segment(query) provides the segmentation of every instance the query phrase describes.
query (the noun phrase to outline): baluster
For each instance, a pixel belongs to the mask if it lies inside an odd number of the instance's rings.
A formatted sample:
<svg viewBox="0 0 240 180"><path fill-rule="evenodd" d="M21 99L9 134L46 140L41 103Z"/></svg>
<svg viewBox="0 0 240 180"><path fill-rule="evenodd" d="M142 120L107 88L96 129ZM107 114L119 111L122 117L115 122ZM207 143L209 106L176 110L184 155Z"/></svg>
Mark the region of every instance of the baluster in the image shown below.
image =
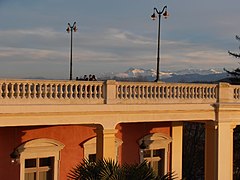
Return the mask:
<svg viewBox="0 0 240 180"><path fill-rule="evenodd" d="M163 86L159 86L159 98L162 99L163 97Z"/></svg>
<svg viewBox="0 0 240 180"><path fill-rule="evenodd" d="M90 88L91 92L91 93L90 97L93 98L95 98L95 84L92 84Z"/></svg>
<svg viewBox="0 0 240 180"><path fill-rule="evenodd" d="M238 97L239 93L238 95L238 89L236 87L234 90L234 98L237 99L238 99L239 95Z"/></svg>
<svg viewBox="0 0 240 180"><path fill-rule="evenodd" d="M32 90L31 95L31 96L33 99L36 98L37 91L36 88L36 84L33 83L31 86L31 92Z"/></svg>
<svg viewBox="0 0 240 180"><path fill-rule="evenodd" d="M123 99L124 97L123 98L124 94L123 92L124 90L122 85L120 85L119 87L120 93L119 91L120 95L120 99Z"/></svg>
<svg viewBox="0 0 240 180"><path fill-rule="evenodd" d="M57 97L57 91L58 93L57 88L57 84L53 84L53 89L54 87L53 92L53 98L56 99Z"/></svg>
<svg viewBox="0 0 240 180"><path fill-rule="evenodd" d="M14 94L13 85L11 82L8 86L9 90L9 93L8 96L10 100L12 98Z"/></svg>
<svg viewBox="0 0 240 180"><path fill-rule="evenodd" d="M46 96L46 84L43 84L39 87L41 87L41 92L42 90L41 95L44 100Z"/></svg>
<svg viewBox="0 0 240 180"><path fill-rule="evenodd" d="M199 87L195 87L195 97L196 99L200 98L200 88Z"/></svg>
<svg viewBox="0 0 240 180"><path fill-rule="evenodd" d="M50 83L49 86L49 97L51 100L54 96L53 91L53 84Z"/></svg>
<svg viewBox="0 0 240 180"><path fill-rule="evenodd" d="M75 83L72 87L73 95L72 93L72 98L76 99L77 97L77 85Z"/></svg>
<svg viewBox="0 0 240 180"><path fill-rule="evenodd" d="M235 93L234 92L235 97L233 98L238 99L239 99L239 88L236 88L234 89Z"/></svg>
<svg viewBox="0 0 240 180"><path fill-rule="evenodd" d="M89 83L88 88L89 96L87 97L92 98L92 93L93 95L92 89L92 85L90 84Z"/></svg>
<svg viewBox="0 0 240 180"><path fill-rule="evenodd" d="M25 88L25 96L27 100L30 96L30 89L29 91L30 87L30 84L28 83L26 83L25 86L24 90Z"/></svg>
<svg viewBox="0 0 240 180"><path fill-rule="evenodd" d="M136 99L140 99L140 87L141 86L137 85L135 91L136 95Z"/></svg>
<svg viewBox="0 0 240 180"><path fill-rule="evenodd" d="M0 99L3 99L3 86L2 88L3 84L0 83Z"/></svg>
<svg viewBox="0 0 240 180"><path fill-rule="evenodd" d="M139 98L142 99L144 98L144 88L141 84L141 86L139 86L139 90L140 94L139 93Z"/></svg>
<svg viewBox="0 0 240 180"><path fill-rule="evenodd" d="M209 97L210 99L214 98L213 93L213 88L210 87L209 90Z"/></svg>
<svg viewBox="0 0 240 180"><path fill-rule="evenodd" d="M126 97L128 100L130 96L130 88L129 84L126 88L127 91L125 92L127 92Z"/></svg>
<svg viewBox="0 0 240 180"><path fill-rule="evenodd" d="M26 97L26 83L22 83L22 91L21 89L22 93L22 98L25 99Z"/></svg>
<svg viewBox="0 0 240 180"><path fill-rule="evenodd" d="M62 98L66 98L67 96L67 86L68 85L64 84L62 86Z"/></svg>
<svg viewBox="0 0 240 180"><path fill-rule="evenodd" d="M14 97L17 99L19 96L19 85L20 84L16 83L14 85Z"/></svg>
<svg viewBox="0 0 240 180"><path fill-rule="evenodd" d="M179 87L177 85L174 89L175 98L178 99L179 99Z"/></svg>
<svg viewBox="0 0 240 180"><path fill-rule="evenodd" d="M206 87L205 90L204 94L205 92L205 99L209 99L209 87Z"/></svg>
<svg viewBox="0 0 240 180"><path fill-rule="evenodd" d="M82 92L82 97L85 98L87 97L87 92L86 94L87 88L85 84L82 86L82 90L83 94Z"/></svg>
<svg viewBox="0 0 240 180"><path fill-rule="evenodd" d="M39 83L38 83L35 85L36 89L36 98L39 99L40 97L39 88L40 90Z"/></svg>
<svg viewBox="0 0 240 180"><path fill-rule="evenodd" d="M103 85L99 85L99 96L100 98L104 98L103 91Z"/></svg>
<svg viewBox="0 0 240 180"><path fill-rule="evenodd" d="M72 90L73 86L72 84L69 84L67 87L68 94L68 98L71 99L72 99L73 93L73 88Z"/></svg>
<svg viewBox="0 0 240 180"><path fill-rule="evenodd" d="M133 85L134 86L130 86L130 97L131 99L135 99L136 98L135 95L136 95L135 90L135 86Z"/></svg>
<svg viewBox="0 0 240 180"><path fill-rule="evenodd" d="M190 99L194 98L194 87L191 87L190 92Z"/></svg>
<svg viewBox="0 0 240 180"><path fill-rule="evenodd" d="M166 98L169 99L171 98L171 87L169 86L167 86L166 91Z"/></svg>
<svg viewBox="0 0 240 180"><path fill-rule="evenodd" d="M126 85L122 86L123 89L122 93L123 91L123 98L126 99L127 89L126 91L126 86L124 86Z"/></svg>
<svg viewBox="0 0 240 180"><path fill-rule="evenodd" d="M199 98L202 99L203 97L202 98L203 92L202 94L203 87L199 87Z"/></svg>
<svg viewBox="0 0 240 180"><path fill-rule="evenodd" d="M93 84L91 88L92 92L92 96L91 97L95 99L96 95L96 88L95 83L94 86Z"/></svg>
<svg viewBox="0 0 240 180"><path fill-rule="evenodd" d="M151 97L154 99L156 99L156 86L152 86L151 89Z"/></svg>
<svg viewBox="0 0 240 180"><path fill-rule="evenodd" d="M37 86L38 87L37 90L37 98L41 99L42 97L42 85L38 83Z"/></svg>
<svg viewBox="0 0 240 180"><path fill-rule="evenodd" d="M78 85L78 98L82 98L83 97L82 94L82 85Z"/></svg>
<svg viewBox="0 0 240 180"><path fill-rule="evenodd" d="M190 99L191 97L191 87L189 85L187 88L187 99Z"/></svg>
<svg viewBox="0 0 240 180"><path fill-rule="evenodd" d="M2 88L3 94L3 98L6 98L7 94L6 87L7 87L6 83L3 83Z"/></svg>
<svg viewBox="0 0 240 180"><path fill-rule="evenodd" d="M178 98L183 99L183 87L181 86L179 86L179 92L178 90L179 95Z"/></svg>
<svg viewBox="0 0 240 180"><path fill-rule="evenodd" d="M207 87L206 90L206 98L209 99L211 98L210 91L210 87Z"/></svg>
<svg viewBox="0 0 240 180"><path fill-rule="evenodd" d="M25 96L24 95L24 91L23 93L24 89L23 91L24 87L23 83L22 82L19 86L19 96L20 98L24 98Z"/></svg>
<svg viewBox="0 0 240 180"><path fill-rule="evenodd" d="M63 94L62 91L62 84L59 84L58 87L58 92L59 90L58 94L58 98L61 99Z"/></svg>
<svg viewBox="0 0 240 180"><path fill-rule="evenodd" d="M144 87L145 93L145 99L148 99L148 87L146 86Z"/></svg>

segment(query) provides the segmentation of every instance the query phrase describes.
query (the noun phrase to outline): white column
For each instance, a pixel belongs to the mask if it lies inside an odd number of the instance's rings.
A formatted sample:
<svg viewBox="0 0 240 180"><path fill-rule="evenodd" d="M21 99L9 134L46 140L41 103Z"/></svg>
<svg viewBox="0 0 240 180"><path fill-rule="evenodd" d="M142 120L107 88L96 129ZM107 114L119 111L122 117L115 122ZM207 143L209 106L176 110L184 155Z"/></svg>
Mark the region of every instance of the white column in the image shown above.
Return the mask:
<svg viewBox="0 0 240 180"><path fill-rule="evenodd" d="M206 125L206 134L205 155L205 179L208 180L232 180L233 178L233 128L235 128L235 126L233 126L231 122L218 122L216 125L208 123Z"/></svg>
<svg viewBox="0 0 240 180"><path fill-rule="evenodd" d="M183 133L183 126L181 122L173 122L172 125L172 172L178 173L177 174L178 178L181 179L182 179L182 151Z"/></svg>
<svg viewBox="0 0 240 180"><path fill-rule="evenodd" d="M115 135L117 131L116 129L104 129L103 132L103 156L105 159L109 159L116 160L116 152L115 148L116 150L115 141Z"/></svg>
<svg viewBox="0 0 240 180"><path fill-rule="evenodd" d="M232 126L232 124L228 122L223 122L225 123L218 123L218 180L232 180L233 178L233 130L234 126Z"/></svg>

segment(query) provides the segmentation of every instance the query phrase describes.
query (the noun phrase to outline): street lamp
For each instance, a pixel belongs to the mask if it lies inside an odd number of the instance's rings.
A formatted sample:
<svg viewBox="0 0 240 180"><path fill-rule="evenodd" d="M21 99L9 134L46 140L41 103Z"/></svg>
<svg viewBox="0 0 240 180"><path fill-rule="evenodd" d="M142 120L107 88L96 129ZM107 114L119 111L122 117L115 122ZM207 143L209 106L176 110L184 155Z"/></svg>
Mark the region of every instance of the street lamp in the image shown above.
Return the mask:
<svg viewBox="0 0 240 180"><path fill-rule="evenodd" d="M153 13L151 16L152 20L155 20L157 18L155 12L158 14L158 20L159 18L158 27L158 39L157 44L158 42L157 46L158 44L157 49L157 71L156 78L155 82L158 82L159 80L159 74L160 58L160 27L161 19L161 15L163 15L165 19L169 16L168 12L167 11L167 6L164 6L162 10L160 11L156 8L154 8Z"/></svg>
<svg viewBox="0 0 240 180"><path fill-rule="evenodd" d="M72 37L73 37L72 33L73 31L76 32L77 30L76 23L75 21L71 27L70 23L68 23L68 26L66 30L69 34L71 31L71 42L70 57L70 78L68 79L72 80Z"/></svg>

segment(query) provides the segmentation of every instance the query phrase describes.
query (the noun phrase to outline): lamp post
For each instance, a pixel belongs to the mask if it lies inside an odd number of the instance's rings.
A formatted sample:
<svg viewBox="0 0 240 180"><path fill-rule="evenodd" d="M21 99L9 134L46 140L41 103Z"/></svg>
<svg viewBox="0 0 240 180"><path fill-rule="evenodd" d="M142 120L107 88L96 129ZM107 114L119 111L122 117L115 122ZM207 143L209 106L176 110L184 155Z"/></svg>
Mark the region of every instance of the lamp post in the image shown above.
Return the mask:
<svg viewBox="0 0 240 180"><path fill-rule="evenodd" d="M163 14L164 18L167 18L169 15L167 11L167 6L164 6L162 10L160 11L156 8L154 8L153 13L151 16L152 20L155 20L157 18L155 12L158 14L158 21L159 19L158 26L158 34L157 49L157 71L156 78L155 82L158 82L159 80L160 66L159 68L160 64L160 29L161 17Z"/></svg>
<svg viewBox="0 0 240 180"><path fill-rule="evenodd" d="M68 33L71 33L71 41L70 56L70 78L68 79L72 80L72 40L73 34L72 36L73 31L76 32L77 30L76 23L75 21L71 27L70 23L68 23L68 26L66 30Z"/></svg>

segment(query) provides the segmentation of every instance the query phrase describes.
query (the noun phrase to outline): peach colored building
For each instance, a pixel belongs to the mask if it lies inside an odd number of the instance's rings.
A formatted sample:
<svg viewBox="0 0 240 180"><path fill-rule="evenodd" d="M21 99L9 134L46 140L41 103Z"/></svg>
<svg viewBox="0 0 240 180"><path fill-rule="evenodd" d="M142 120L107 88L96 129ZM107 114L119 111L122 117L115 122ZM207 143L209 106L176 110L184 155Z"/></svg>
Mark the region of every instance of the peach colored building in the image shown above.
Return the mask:
<svg viewBox="0 0 240 180"><path fill-rule="evenodd" d="M206 127L205 162L205 179L214 180L228 180L232 179L233 130L240 120L240 86L232 86L226 83L214 84L186 84L153 82L119 82L111 80L104 82L41 80L0 80L0 141L2 145L0 149L0 179L13 180L65 180L71 168L84 158L88 158L93 161L101 157L114 159L121 163L136 163L147 160L158 174L164 174L170 171L175 171L180 179L182 175L182 122L187 121L204 122Z"/></svg>

